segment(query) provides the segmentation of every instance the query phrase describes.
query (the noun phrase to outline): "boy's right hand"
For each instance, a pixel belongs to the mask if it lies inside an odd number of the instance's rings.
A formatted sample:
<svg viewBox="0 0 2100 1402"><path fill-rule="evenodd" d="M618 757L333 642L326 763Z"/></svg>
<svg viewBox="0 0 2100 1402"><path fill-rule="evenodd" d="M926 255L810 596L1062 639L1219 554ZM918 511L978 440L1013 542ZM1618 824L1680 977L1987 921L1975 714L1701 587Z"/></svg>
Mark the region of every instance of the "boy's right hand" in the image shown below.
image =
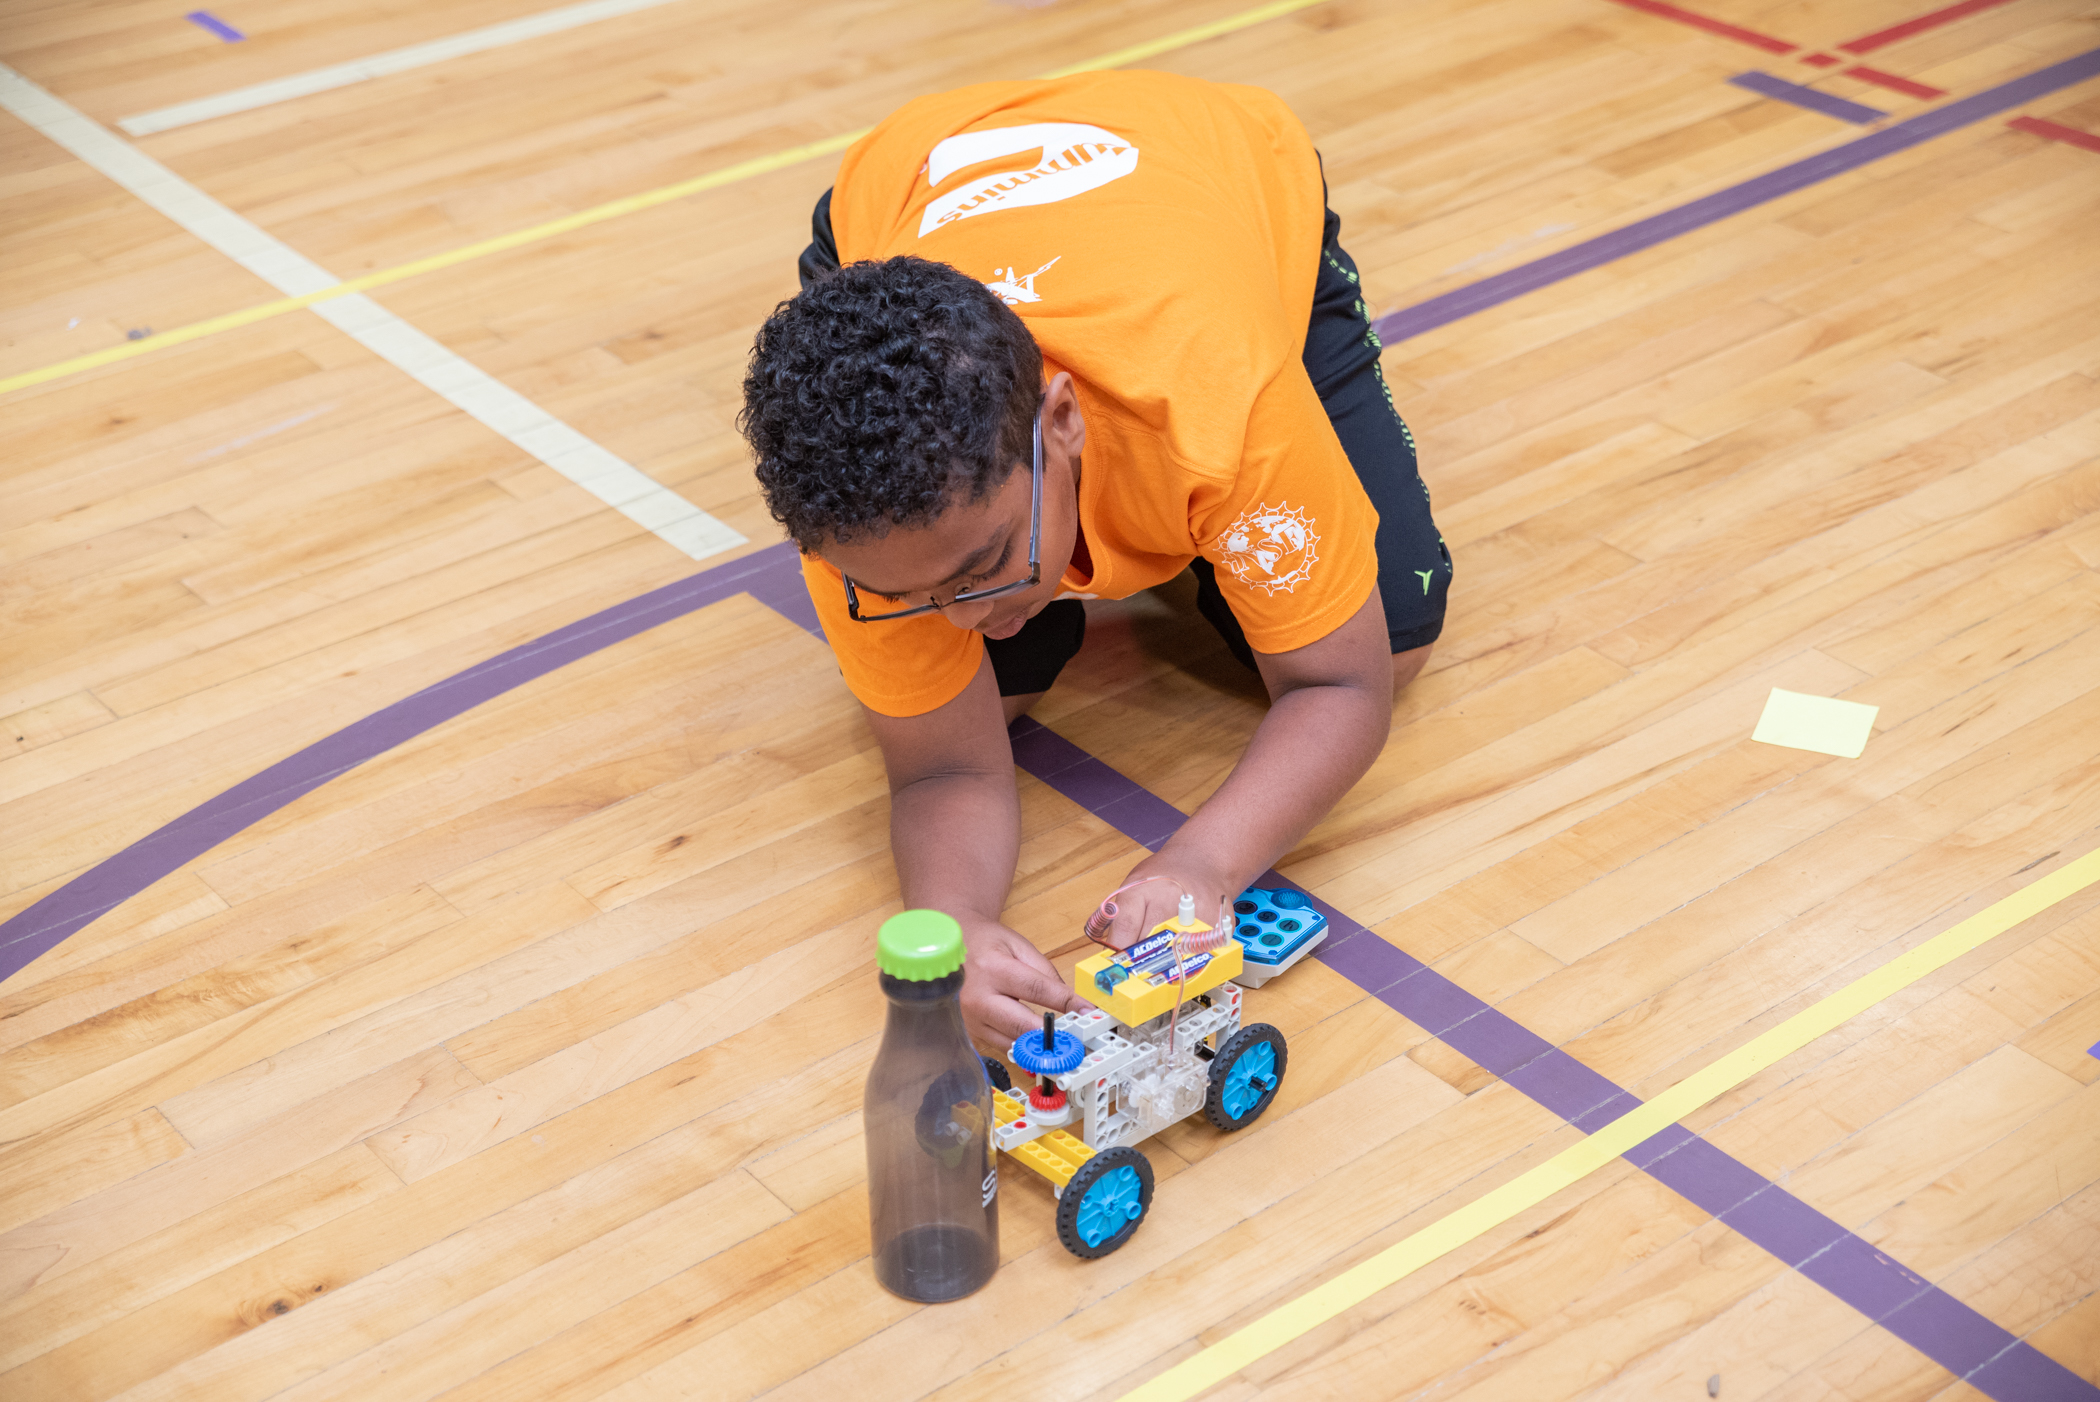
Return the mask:
<svg viewBox="0 0 2100 1402"><path fill-rule="evenodd" d="M1030 1030L1041 1031L1041 1007L1058 1012L1083 1011L1091 1006L1060 978L1052 964L1028 939L1001 924L989 921L964 921L963 926L967 952L961 1001L966 1029L977 1046L1003 1058L1017 1037Z"/></svg>

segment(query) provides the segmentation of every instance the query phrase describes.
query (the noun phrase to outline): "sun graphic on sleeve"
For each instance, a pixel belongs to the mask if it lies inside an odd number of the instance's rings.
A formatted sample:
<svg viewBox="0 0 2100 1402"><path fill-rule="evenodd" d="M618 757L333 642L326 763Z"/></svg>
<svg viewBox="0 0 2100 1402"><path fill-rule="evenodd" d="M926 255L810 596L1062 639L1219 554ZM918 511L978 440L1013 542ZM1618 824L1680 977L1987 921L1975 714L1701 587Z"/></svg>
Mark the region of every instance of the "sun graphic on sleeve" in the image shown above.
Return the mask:
<svg viewBox="0 0 2100 1402"><path fill-rule="evenodd" d="M1290 592L1307 579L1318 560L1315 521L1302 509L1292 508L1286 503L1257 505L1244 510L1212 544L1217 563L1243 584L1269 593Z"/></svg>

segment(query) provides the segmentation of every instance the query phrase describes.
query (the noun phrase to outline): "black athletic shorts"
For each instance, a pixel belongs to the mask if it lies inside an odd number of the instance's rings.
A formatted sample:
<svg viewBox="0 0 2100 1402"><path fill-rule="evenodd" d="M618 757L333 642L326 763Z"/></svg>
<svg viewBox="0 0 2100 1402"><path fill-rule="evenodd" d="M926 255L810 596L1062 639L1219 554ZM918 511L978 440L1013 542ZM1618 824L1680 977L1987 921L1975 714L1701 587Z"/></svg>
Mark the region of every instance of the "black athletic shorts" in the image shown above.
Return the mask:
<svg viewBox="0 0 2100 1402"><path fill-rule="evenodd" d="M1441 633L1452 574L1451 557L1434 522L1411 433L1398 414L1380 366L1381 345L1361 297L1358 271L1338 240L1340 219L1331 209L1326 212L1322 248L1303 360L1343 447L1379 517L1375 546L1379 564L1379 587L1394 654L1426 646ZM985 641L1002 696L1045 692L1084 640L1084 604L1064 599L1048 605L1011 638ZM1198 608L1244 665L1254 666L1253 653L1217 584L1212 564L1198 556L1191 566L1198 583ZM811 242L798 264L803 286L839 267L827 191L814 209Z"/></svg>

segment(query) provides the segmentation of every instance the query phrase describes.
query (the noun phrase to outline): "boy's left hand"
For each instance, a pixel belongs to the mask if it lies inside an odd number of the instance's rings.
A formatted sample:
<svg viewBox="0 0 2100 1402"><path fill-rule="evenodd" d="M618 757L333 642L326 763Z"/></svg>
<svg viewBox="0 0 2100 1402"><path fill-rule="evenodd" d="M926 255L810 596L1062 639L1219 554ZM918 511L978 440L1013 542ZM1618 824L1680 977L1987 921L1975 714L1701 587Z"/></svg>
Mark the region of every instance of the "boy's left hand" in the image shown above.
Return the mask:
<svg viewBox="0 0 2100 1402"><path fill-rule="evenodd" d="M1150 877L1169 878L1150 881L1117 897L1118 913L1106 937L1116 949L1125 949L1160 924L1176 918L1183 890L1194 897L1195 919L1213 927L1220 919L1221 904L1237 897L1241 888L1231 884L1227 877L1186 856L1164 852L1152 856L1132 869L1126 881L1135 882Z"/></svg>

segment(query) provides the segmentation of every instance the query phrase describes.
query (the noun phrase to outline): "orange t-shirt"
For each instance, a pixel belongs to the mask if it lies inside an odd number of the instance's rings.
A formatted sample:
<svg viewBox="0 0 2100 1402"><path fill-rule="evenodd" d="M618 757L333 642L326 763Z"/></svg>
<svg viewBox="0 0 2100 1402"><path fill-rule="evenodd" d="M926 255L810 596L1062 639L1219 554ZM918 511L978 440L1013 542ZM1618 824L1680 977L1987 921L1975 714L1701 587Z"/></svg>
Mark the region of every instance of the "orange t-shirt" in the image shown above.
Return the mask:
<svg viewBox="0 0 2100 1402"><path fill-rule="evenodd" d="M1024 318L1044 355L1046 376L1071 372L1087 428L1078 507L1093 574L1066 570L1065 592L1119 599L1175 577L1199 553L1216 565L1221 589L1256 651L1285 652L1320 640L1352 615L1376 586L1375 516L1301 361L1323 236L1324 193L1317 155L1300 123L1272 93L1151 72L1096 72L1048 81L987 83L915 100L893 114L845 154L830 208L841 262L909 254L946 263L986 283ZM960 694L982 663L982 637L933 615L892 623L856 624L847 616L839 571L806 556L805 577L849 687L871 709L898 717L928 712Z"/></svg>

